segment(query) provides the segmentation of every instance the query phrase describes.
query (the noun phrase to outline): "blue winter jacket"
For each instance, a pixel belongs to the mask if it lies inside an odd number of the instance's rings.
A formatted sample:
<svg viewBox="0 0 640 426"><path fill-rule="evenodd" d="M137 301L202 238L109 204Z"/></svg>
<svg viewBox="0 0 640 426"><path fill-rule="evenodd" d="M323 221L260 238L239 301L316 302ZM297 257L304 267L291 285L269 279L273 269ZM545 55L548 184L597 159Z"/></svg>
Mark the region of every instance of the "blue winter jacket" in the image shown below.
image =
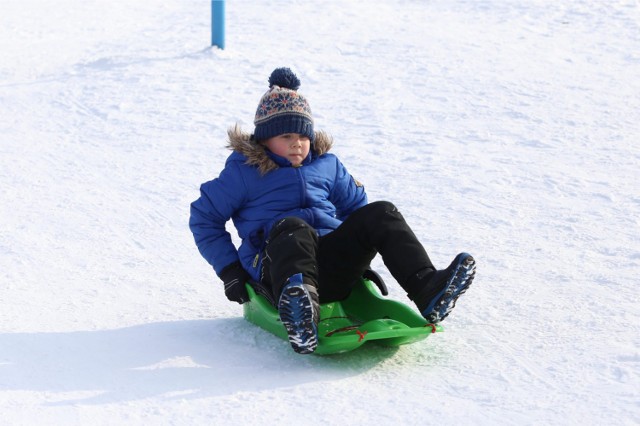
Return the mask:
<svg viewBox="0 0 640 426"><path fill-rule="evenodd" d="M300 167L292 167L288 160L272 153L251 139L249 134L242 132L237 126L229 130L230 147L234 152L229 156L219 177L203 184L200 189L201 196L191 204L191 214L189 224L199 251L219 275L225 267L239 260L254 280L259 281L262 255L266 238L273 224L281 218L293 216L303 219L322 236L337 228L346 217L357 209L367 204L367 197L363 186L353 179L335 155L327 153L332 144L331 138L323 132L316 132L316 137L309 155ZM231 219L242 241L237 251L224 225Z"/></svg>

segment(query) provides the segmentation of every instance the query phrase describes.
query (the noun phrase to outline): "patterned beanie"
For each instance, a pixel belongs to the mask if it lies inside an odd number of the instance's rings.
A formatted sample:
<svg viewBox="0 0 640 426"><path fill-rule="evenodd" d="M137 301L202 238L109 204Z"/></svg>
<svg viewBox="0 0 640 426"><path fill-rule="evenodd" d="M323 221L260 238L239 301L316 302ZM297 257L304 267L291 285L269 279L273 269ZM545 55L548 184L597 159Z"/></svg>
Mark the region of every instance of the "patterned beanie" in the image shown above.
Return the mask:
<svg viewBox="0 0 640 426"><path fill-rule="evenodd" d="M255 126L254 136L256 140L261 141L279 135L287 133L295 133L306 135L313 142L315 138L314 125L311 111L307 99L296 91L300 86L300 81L294 73L288 68L277 68L272 73L268 81L271 88L262 96L257 109L254 122Z"/></svg>

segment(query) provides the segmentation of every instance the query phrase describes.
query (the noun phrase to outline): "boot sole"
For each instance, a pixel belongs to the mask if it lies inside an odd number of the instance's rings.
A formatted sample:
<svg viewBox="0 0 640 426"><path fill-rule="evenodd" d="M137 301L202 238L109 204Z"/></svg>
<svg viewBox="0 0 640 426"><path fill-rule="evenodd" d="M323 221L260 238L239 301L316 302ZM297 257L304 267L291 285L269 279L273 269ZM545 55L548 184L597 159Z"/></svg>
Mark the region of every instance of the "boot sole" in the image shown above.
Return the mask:
<svg viewBox="0 0 640 426"><path fill-rule="evenodd" d="M309 354L314 352L317 347L318 342L317 333L317 326L314 320L314 313L310 295L305 287L302 283L293 283L287 285L284 289L279 300L278 308L280 319L287 331L289 341L294 351L301 354Z"/></svg>
<svg viewBox="0 0 640 426"><path fill-rule="evenodd" d="M454 308L458 298L467 291L468 287L472 284L475 274L476 264L474 258L470 255L466 253L461 253L453 262L457 262L453 271L443 291L436 296L433 301L425 310L423 314L427 321L433 324L437 324L446 318Z"/></svg>

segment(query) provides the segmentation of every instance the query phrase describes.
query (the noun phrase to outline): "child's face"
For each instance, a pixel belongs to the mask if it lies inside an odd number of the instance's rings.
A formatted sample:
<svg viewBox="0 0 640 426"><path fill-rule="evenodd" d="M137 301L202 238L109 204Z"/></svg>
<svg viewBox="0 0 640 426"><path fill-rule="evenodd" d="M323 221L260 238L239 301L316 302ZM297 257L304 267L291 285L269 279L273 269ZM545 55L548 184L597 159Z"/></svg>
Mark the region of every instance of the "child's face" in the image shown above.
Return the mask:
<svg viewBox="0 0 640 426"><path fill-rule="evenodd" d="M263 144L272 152L277 155L288 159L294 167L300 166L309 153L310 147L310 139L306 136L295 133L286 133L267 139Z"/></svg>

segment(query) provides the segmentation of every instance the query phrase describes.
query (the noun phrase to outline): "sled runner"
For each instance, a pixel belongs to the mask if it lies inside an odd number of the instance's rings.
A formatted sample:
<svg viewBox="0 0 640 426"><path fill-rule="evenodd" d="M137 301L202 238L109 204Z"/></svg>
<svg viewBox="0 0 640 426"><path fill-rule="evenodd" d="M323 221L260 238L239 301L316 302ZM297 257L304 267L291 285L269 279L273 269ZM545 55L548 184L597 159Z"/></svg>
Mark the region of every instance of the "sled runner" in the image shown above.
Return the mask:
<svg viewBox="0 0 640 426"><path fill-rule="evenodd" d="M356 349L367 342L374 342L381 345L394 347L423 340L433 333L443 331L442 326L427 323L424 318L408 306L398 301L383 298L375 287L377 285L370 279L364 278L347 299L337 302L321 304L318 328L318 346L314 353L324 355L346 352ZM276 308L268 302L266 298L256 293L251 286L247 285L250 301L243 304L245 319L287 341L287 331L281 322ZM386 295L386 288L383 282L376 280L379 289Z"/></svg>

